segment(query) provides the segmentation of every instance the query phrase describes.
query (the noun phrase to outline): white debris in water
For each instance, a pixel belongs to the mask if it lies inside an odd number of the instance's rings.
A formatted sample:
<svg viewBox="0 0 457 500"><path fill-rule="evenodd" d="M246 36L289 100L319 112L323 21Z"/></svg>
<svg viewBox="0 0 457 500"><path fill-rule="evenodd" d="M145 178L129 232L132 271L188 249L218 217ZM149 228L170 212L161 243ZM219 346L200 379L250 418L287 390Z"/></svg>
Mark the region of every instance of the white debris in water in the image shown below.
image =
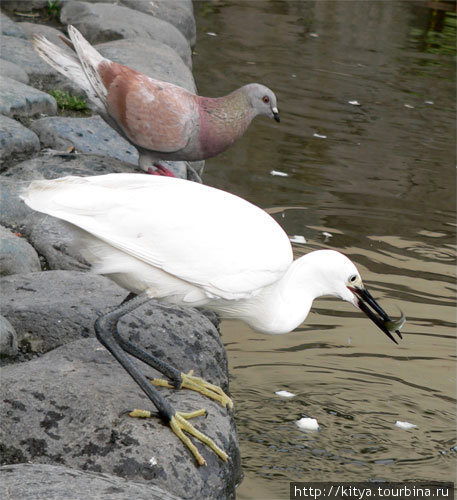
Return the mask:
<svg viewBox="0 0 457 500"><path fill-rule="evenodd" d="M306 244L306 240L304 236L300 235L294 235L290 237L289 238L292 243L297 243Z"/></svg>
<svg viewBox="0 0 457 500"><path fill-rule="evenodd" d="M280 391L276 391L275 394L281 397L286 398L291 398L296 396L297 395L288 391L282 390L278 390Z"/></svg>
<svg viewBox="0 0 457 500"><path fill-rule="evenodd" d="M153 466L157 465L158 462L157 461L156 457L153 456L149 461L150 465Z"/></svg>
<svg viewBox="0 0 457 500"><path fill-rule="evenodd" d="M327 138L327 136L322 134L314 133L313 136L317 138L321 138L323 139Z"/></svg>
<svg viewBox="0 0 457 500"><path fill-rule="evenodd" d="M271 170L270 173L271 175L276 176L287 177L290 175L287 173L275 170Z"/></svg>
<svg viewBox="0 0 457 500"><path fill-rule="evenodd" d="M417 426L417 425L404 421L396 421L395 426L396 426L402 429L406 430L410 429L418 427Z"/></svg>
<svg viewBox="0 0 457 500"><path fill-rule="evenodd" d="M408 104L404 104L404 108L405 107L409 109L413 109L416 108L412 105Z"/></svg>
<svg viewBox="0 0 457 500"><path fill-rule="evenodd" d="M333 237L333 234L329 233L330 232L323 231L322 234L324 236L325 240L325 242L328 241L329 238Z"/></svg>
<svg viewBox="0 0 457 500"><path fill-rule="evenodd" d="M216 37L217 35L216 33L212 32L207 32L206 34L210 36Z"/></svg>
<svg viewBox="0 0 457 500"><path fill-rule="evenodd" d="M309 36L315 38L319 37L319 34L315 33L310 33Z"/></svg>
<svg viewBox="0 0 457 500"><path fill-rule="evenodd" d="M292 79L293 78L296 78L296 74L291 74Z"/></svg>
<svg viewBox="0 0 457 500"><path fill-rule="evenodd" d="M434 101L428 100L424 101L425 104L433 105L434 103Z"/></svg>
<svg viewBox="0 0 457 500"><path fill-rule="evenodd" d="M356 100L352 100L347 102L350 104L356 106L360 106L360 103Z"/></svg>
<svg viewBox="0 0 457 500"><path fill-rule="evenodd" d="M318 430L319 426L317 420L313 418L310 418L304 417L294 423L298 426L300 430L313 431Z"/></svg>

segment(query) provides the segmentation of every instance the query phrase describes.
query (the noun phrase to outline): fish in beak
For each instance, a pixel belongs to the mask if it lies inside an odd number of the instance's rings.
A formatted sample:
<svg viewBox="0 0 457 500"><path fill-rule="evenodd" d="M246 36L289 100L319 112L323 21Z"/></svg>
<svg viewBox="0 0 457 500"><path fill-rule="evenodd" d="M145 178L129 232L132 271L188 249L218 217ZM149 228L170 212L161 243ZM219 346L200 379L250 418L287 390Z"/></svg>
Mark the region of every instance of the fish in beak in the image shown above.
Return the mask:
<svg viewBox="0 0 457 500"><path fill-rule="evenodd" d="M376 301L368 290L364 287L352 286L346 286L356 297L356 305L361 310L395 343L398 344L397 340L392 336L392 332L396 333L401 340L402 336L400 331L406 320L404 315L401 311L401 317L397 320L392 320Z"/></svg>

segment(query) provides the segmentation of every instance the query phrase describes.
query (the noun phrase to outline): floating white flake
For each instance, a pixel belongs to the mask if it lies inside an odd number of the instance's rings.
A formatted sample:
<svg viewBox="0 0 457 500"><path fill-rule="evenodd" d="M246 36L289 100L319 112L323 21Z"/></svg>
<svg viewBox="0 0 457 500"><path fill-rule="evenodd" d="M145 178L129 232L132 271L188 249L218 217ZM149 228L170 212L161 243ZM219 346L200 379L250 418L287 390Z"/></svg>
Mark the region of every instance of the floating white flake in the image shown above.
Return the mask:
<svg viewBox="0 0 457 500"><path fill-rule="evenodd" d="M302 430L314 431L318 429L319 427L317 420L312 418L310 418L304 417L294 423Z"/></svg>
<svg viewBox="0 0 457 500"><path fill-rule="evenodd" d="M426 104L432 105L435 103L433 102L435 101L428 100L424 101L425 103Z"/></svg>
<svg viewBox="0 0 457 500"><path fill-rule="evenodd" d="M416 108L412 105L408 104L404 104L404 108L405 107L409 109L413 109Z"/></svg>
<svg viewBox="0 0 457 500"><path fill-rule="evenodd" d="M286 398L291 398L296 396L295 394L288 391L282 390L278 391L276 391L275 394L281 397Z"/></svg>
<svg viewBox="0 0 457 500"><path fill-rule="evenodd" d="M290 241L294 243L297 243L306 244L306 240L304 236L300 235L294 235L290 237L289 236Z"/></svg>
<svg viewBox="0 0 457 500"><path fill-rule="evenodd" d="M216 37L217 35L216 33L212 32L207 32L206 34L210 36L212 36Z"/></svg>
<svg viewBox="0 0 457 500"><path fill-rule="evenodd" d="M314 133L313 136L317 138L321 138L323 139L327 138L327 136L322 134Z"/></svg>
<svg viewBox="0 0 457 500"><path fill-rule="evenodd" d="M326 240L334 236L332 235L334 234L328 233L330 232L323 231L322 234L325 238Z"/></svg>
<svg viewBox="0 0 457 500"><path fill-rule="evenodd" d="M271 170L273 171L270 171L270 174L274 176L288 177L289 174L287 173L275 170Z"/></svg>
<svg viewBox="0 0 457 500"><path fill-rule="evenodd" d="M158 462L157 461L156 457L153 456L149 461L150 465L153 466L157 465Z"/></svg>
<svg viewBox="0 0 457 500"><path fill-rule="evenodd" d="M360 106L360 103L356 100L352 100L347 102L350 104L356 106Z"/></svg>
<svg viewBox="0 0 457 500"><path fill-rule="evenodd" d="M315 33L310 33L309 36L315 38L319 37L319 34Z"/></svg>
<svg viewBox="0 0 457 500"><path fill-rule="evenodd" d="M395 426L396 426L402 429L406 430L410 429L418 427L417 426L417 425L404 421L396 421Z"/></svg>

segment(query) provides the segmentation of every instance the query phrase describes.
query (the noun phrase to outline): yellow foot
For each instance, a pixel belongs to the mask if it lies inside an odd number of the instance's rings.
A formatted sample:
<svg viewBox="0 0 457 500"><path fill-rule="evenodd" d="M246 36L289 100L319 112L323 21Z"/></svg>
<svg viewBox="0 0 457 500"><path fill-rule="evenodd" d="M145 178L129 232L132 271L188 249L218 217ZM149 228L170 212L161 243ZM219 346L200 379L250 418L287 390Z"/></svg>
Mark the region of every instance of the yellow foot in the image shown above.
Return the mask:
<svg viewBox="0 0 457 500"><path fill-rule="evenodd" d="M219 402L224 407L233 408L233 402L224 392L221 388L206 381L199 377L193 376L193 369L188 374L182 373L181 372L182 380L181 388L193 390ZM175 388L167 380L155 378L151 380L152 385L171 388Z"/></svg>
<svg viewBox="0 0 457 500"><path fill-rule="evenodd" d="M189 437L184 434L184 431L190 434L205 444L215 452L222 460L227 461L229 456L221 449L217 446L213 440L199 431L191 424L186 420L199 416L206 415L206 409L201 409L190 413L176 412L170 421L170 426L175 434L176 434L190 450L196 459L199 465L206 465L206 462L196 447L189 438ZM135 409L130 414L131 417L142 418L147 418L151 417L151 412L146 410L139 410Z"/></svg>

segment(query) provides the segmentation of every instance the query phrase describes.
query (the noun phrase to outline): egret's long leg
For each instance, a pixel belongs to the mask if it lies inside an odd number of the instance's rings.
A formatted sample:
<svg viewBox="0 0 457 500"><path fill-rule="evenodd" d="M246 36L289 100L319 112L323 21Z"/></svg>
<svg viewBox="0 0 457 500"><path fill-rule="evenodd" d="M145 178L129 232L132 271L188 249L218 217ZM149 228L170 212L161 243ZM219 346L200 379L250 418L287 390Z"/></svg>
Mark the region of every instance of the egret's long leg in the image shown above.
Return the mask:
<svg viewBox="0 0 457 500"><path fill-rule="evenodd" d="M161 417L165 419L175 433L188 447L200 465L207 464L195 446L184 433L185 431L201 441L209 447L224 460L228 459L224 451L220 448L209 438L196 429L186 420L198 415L203 414L204 410L187 414L175 411L171 405L165 400L136 366L132 362L124 350L123 344L125 343L120 336L117 327L118 322L122 316L132 311L150 299L144 293L122 304L117 308L99 317L95 323L95 330L97 338L111 353L141 388L157 409Z"/></svg>
<svg viewBox="0 0 457 500"><path fill-rule="evenodd" d="M193 373L183 373L168 363L150 354L129 341L122 338L116 330L114 333L116 341L124 351L160 372L171 380L172 384L165 380L156 378L151 381L153 385L179 389L184 388L196 391L218 402L224 407L233 408L233 402L220 387L210 383L199 377L193 376ZM129 294L119 307L127 309L123 314L130 312L151 299L145 293L138 296Z"/></svg>

